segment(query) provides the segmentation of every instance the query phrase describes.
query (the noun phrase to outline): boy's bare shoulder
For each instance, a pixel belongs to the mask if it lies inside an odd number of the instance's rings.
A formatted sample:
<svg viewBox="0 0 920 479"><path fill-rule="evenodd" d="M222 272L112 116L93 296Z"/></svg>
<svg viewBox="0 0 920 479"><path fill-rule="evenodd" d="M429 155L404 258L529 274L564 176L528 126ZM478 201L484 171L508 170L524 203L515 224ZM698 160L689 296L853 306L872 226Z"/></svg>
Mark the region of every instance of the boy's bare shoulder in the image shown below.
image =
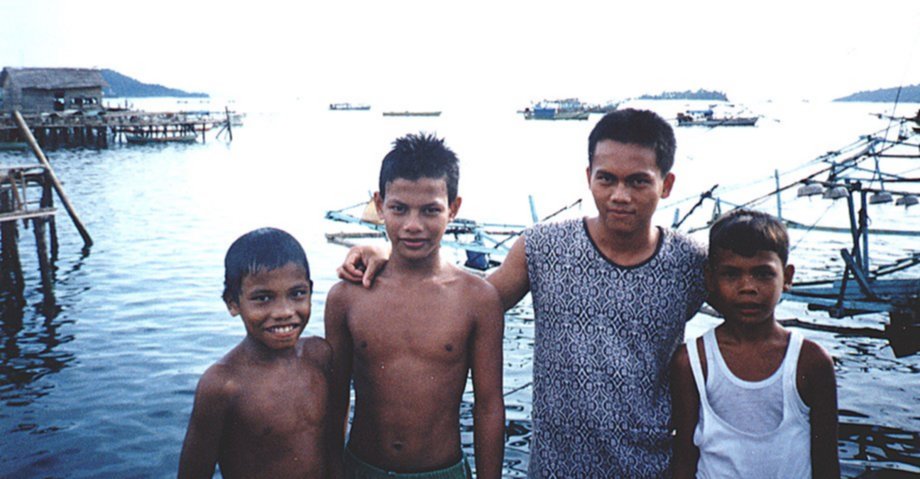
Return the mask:
<svg viewBox="0 0 920 479"><path fill-rule="evenodd" d="M229 399L238 394L241 390L240 370L241 366L236 348L228 353L222 358L206 369L199 379L197 394L213 399Z"/></svg>
<svg viewBox="0 0 920 479"><path fill-rule="evenodd" d="M331 364L333 354L333 350L331 346L324 338L316 336L310 336L299 339L299 346L302 357L307 360L315 364L322 369L328 368Z"/></svg>
<svg viewBox="0 0 920 479"><path fill-rule="evenodd" d="M829 353L822 347L818 344L808 339L804 339L800 353L798 367L801 374L813 378L819 376L834 375L834 365L833 360Z"/></svg>
<svg viewBox="0 0 920 479"><path fill-rule="evenodd" d="M459 286L463 289L465 294L479 297L483 299L489 300L493 298L499 299L498 292L494 286L483 278L460 268L453 267L453 274Z"/></svg>

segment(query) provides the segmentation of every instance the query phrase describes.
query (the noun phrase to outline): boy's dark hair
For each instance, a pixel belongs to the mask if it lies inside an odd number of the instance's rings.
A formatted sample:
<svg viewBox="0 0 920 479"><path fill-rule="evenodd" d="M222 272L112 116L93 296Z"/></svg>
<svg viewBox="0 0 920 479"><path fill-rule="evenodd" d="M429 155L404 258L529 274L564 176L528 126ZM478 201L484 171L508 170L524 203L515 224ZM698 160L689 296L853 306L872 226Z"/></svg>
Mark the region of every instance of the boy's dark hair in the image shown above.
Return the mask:
<svg viewBox="0 0 920 479"><path fill-rule="evenodd" d="M593 156L597 144L605 139L627 144L637 145L653 149L656 155L656 164L662 175L666 175L673 165L676 148L676 141L672 127L663 118L651 111L628 108L621 110L615 110L605 115L595 126L589 136L589 166L593 164Z"/></svg>
<svg viewBox="0 0 920 479"><path fill-rule="evenodd" d="M238 302L244 276L259 272L268 271L283 267L290 262L302 267L305 271L306 279L310 282L310 271L305 252L299 242L288 233L279 229L267 227L257 229L244 234L232 243L227 252L224 260L225 270L224 290L222 296L225 302Z"/></svg>
<svg viewBox="0 0 920 479"><path fill-rule="evenodd" d="M454 152L444 145L444 140L433 135L419 132L419 134L409 134L394 141L392 150L384 157L381 167L379 179L379 191L381 199L385 197L385 190L388 183L400 178L412 181L422 178L445 179L448 192L448 202L452 203L457 196L457 189L459 178L459 161Z"/></svg>
<svg viewBox="0 0 920 479"><path fill-rule="evenodd" d="M711 226L709 236L709 255L710 261L714 256L716 249L728 250L745 257L750 257L763 250L775 252L780 258L784 267L787 263L789 250L789 242L786 228L780 220L766 213L742 209L736 209L723 215Z"/></svg>

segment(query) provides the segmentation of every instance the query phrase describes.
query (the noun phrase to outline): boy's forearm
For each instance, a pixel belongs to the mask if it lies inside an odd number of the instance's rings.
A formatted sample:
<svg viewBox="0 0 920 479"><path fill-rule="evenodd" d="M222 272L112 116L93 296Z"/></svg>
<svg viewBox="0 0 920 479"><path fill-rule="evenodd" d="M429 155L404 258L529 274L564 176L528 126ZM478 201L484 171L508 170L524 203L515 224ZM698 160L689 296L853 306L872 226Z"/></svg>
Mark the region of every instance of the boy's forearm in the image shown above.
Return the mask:
<svg viewBox="0 0 920 479"><path fill-rule="evenodd" d="M504 449L504 434L505 418L503 401L500 395L497 401L491 401L487 404L474 404L474 445L476 469L477 473L476 477L484 479L501 478Z"/></svg>

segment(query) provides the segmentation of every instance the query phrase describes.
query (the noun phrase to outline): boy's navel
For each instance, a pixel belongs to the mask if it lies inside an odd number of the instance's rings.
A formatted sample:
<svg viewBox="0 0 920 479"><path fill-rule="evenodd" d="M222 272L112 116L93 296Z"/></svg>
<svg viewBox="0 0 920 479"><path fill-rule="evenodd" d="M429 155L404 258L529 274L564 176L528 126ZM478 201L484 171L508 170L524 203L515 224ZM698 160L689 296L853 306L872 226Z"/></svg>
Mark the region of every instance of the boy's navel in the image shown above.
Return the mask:
<svg viewBox="0 0 920 479"><path fill-rule="evenodd" d="M451 344L447 344L444 346L446 351L451 352L453 351L453 345Z"/></svg>

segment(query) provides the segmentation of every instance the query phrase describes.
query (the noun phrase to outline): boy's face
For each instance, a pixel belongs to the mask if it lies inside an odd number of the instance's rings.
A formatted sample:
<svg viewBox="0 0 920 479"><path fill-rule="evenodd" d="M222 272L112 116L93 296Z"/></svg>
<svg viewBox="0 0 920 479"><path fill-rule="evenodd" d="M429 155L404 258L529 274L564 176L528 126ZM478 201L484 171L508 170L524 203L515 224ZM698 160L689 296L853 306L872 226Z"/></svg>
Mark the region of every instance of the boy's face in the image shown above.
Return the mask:
<svg viewBox="0 0 920 479"><path fill-rule="evenodd" d="M774 320L774 310L783 292L791 288L795 268L791 265L784 266L778 254L772 251L760 250L753 256L747 257L726 249L716 248L706 271L706 281L712 303L728 321L736 321L745 324L754 324Z"/></svg>
<svg viewBox="0 0 920 479"><path fill-rule="evenodd" d="M303 267L294 263L289 263L279 268L250 274L243 277L240 294L238 302L231 301L226 304L232 316L241 316L249 336L272 349L283 349L295 346L300 335L308 322L311 310L311 287Z"/></svg>
<svg viewBox="0 0 920 479"><path fill-rule="evenodd" d="M669 197L674 179L674 174L662 175L657 165L655 151L651 148L609 140L602 140L595 145L592 163L587 170L588 182L602 223L609 231L627 236L644 233L650 228L651 220L660 199Z"/></svg>
<svg viewBox="0 0 920 479"><path fill-rule="evenodd" d="M411 260L425 259L438 251L441 239L449 222L455 218L461 202L459 197L449 204L445 178L420 178L416 180L398 178L386 184L385 198L381 198L379 193L375 194L375 201L379 214L384 221L388 237L392 244L392 254Z"/></svg>

